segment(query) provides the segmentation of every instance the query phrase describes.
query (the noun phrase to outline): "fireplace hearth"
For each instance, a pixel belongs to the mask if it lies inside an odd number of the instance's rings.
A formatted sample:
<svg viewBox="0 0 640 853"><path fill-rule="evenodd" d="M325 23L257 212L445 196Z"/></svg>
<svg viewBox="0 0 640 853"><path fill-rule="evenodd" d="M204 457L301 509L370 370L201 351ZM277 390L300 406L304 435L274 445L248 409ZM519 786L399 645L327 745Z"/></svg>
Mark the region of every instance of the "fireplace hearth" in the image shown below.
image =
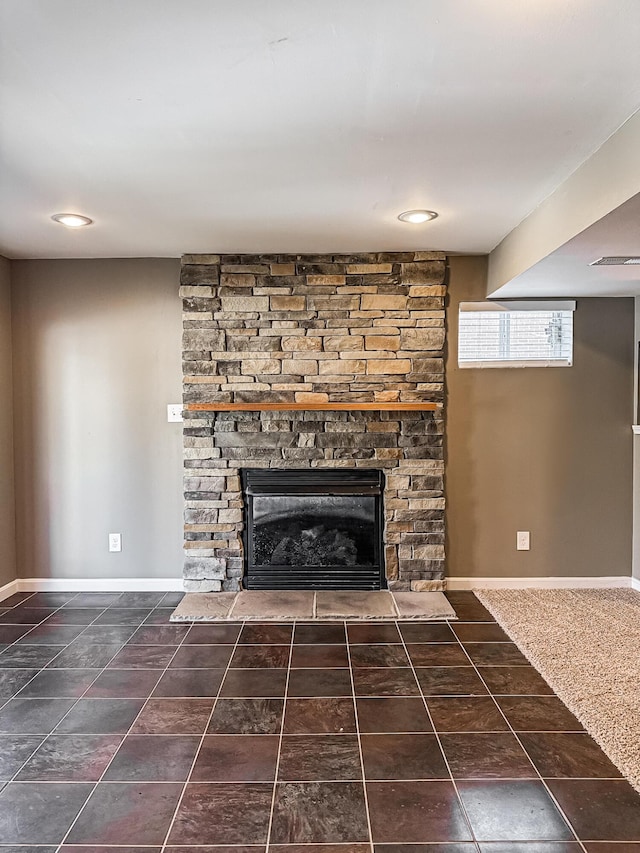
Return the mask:
<svg viewBox="0 0 640 853"><path fill-rule="evenodd" d="M244 525L245 585L247 589L346 589L377 590L386 588L382 541L382 502L384 476L381 470L312 470L244 469L242 473L245 521Z"/></svg>

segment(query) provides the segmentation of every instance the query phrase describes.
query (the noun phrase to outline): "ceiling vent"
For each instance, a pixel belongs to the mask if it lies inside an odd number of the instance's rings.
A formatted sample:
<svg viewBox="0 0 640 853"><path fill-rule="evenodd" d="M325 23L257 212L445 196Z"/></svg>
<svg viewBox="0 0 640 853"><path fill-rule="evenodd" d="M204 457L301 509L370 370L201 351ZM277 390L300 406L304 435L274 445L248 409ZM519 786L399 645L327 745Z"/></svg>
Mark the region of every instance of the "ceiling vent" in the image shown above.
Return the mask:
<svg viewBox="0 0 640 853"><path fill-rule="evenodd" d="M640 265L640 256L604 256L588 264L592 266L629 265Z"/></svg>

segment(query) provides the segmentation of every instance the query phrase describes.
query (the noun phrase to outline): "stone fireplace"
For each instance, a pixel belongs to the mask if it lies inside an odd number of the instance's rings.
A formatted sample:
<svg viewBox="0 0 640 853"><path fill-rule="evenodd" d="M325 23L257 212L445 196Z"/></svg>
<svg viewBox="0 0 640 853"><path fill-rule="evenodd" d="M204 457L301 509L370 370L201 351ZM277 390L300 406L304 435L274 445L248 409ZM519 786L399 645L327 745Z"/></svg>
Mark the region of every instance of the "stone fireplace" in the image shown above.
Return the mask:
<svg viewBox="0 0 640 853"><path fill-rule="evenodd" d="M241 589L246 572L246 501L241 480L248 470L369 471L383 481L383 568L389 587L398 590L439 588L444 578L444 466L443 455L446 262L441 252L407 252L320 256L186 255L182 260L185 508L185 589L206 592Z"/></svg>

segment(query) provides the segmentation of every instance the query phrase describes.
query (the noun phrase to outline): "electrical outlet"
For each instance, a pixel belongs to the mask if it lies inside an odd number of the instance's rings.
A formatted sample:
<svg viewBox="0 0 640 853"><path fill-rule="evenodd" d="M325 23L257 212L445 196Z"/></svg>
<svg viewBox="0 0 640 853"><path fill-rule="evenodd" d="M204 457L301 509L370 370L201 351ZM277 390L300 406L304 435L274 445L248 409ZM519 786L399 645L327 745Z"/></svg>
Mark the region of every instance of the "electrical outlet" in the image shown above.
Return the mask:
<svg viewBox="0 0 640 853"><path fill-rule="evenodd" d="M517 550L524 551L530 550L530 531L517 531Z"/></svg>
<svg viewBox="0 0 640 853"><path fill-rule="evenodd" d="M117 533L110 533L108 537L109 547L109 552L121 552L122 548L121 534Z"/></svg>
<svg viewBox="0 0 640 853"><path fill-rule="evenodd" d="M183 404L168 404L167 409L167 422L183 422L183 417L182 413L183 411Z"/></svg>

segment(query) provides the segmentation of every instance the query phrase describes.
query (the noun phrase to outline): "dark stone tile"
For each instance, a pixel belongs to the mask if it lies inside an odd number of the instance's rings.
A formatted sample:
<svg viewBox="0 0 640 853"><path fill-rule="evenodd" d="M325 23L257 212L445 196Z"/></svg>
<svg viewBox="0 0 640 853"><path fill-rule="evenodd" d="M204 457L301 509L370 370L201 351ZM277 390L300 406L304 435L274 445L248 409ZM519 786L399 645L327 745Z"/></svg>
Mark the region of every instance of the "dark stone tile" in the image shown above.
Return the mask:
<svg viewBox="0 0 640 853"><path fill-rule="evenodd" d="M449 774L435 734L374 734L361 736L361 741L366 780L449 779Z"/></svg>
<svg viewBox="0 0 640 853"><path fill-rule="evenodd" d="M342 644L346 642L345 626L341 621L337 623L330 623L296 624L293 643L298 644L314 644L319 643L338 644Z"/></svg>
<svg viewBox="0 0 640 853"><path fill-rule="evenodd" d="M454 779L533 778L537 776L534 768L513 734L505 733L479 733L441 734L441 742Z"/></svg>
<svg viewBox="0 0 640 853"><path fill-rule="evenodd" d="M469 660L462 647L457 643L450 643L428 644L408 644L407 649L412 662L414 666L418 667L441 666L439 667L450 666L463 667L469 665Z"/></svg>
<svg viewBox="0 0 640 853"><path fill-rule="evenodd" d="M613 780L587 779L583 780L567 779L548 780L548 785L563 811L575 830L579 838L594 841L640 841L640 796L626 780Z"/></svg>
<svg viewBox="0 0 640 853"><path fill-rule="evenodd" d="M234 645L238 638L241 628L241 624L194 624L191 627L183 645L206 645L221 644Z"/></svg>
<svg viewBox="0 0 640 853"><path fill-rule="evenodd" d="M268 698L273 697L283 697L285 692L287 669L270 669L262 670L258 669L238 670L228 669L220 694L223 697L241 698L260 697Z"/></svg>
<svg viewBox="0 0 640 853"><path fill-rule="evenodd" d="M449 781L406 781L402 782L367 782L367 794L373 839L377 843L409 843L471 840L471 836L458 801L453 784Z"/></svg>
<svg viewBox="0 0 640 853"><path fill-rule="evenodd" d="M17 776L17 781L68 782L85 782L98 781L121 742L121 736L110 736L62 735L54 734L47 738Z"/></svg>
<svg viewBox="0 0 640 853"><path fill-rule="evenodd" d="M106 666L121 648L121 644L107 644L96 642L88 642L82 639L78 639L72 643L51 661L47 669L65 669L72 668L101 669Z"/></svg>
<svg viewBox="0 0 640 853"><path fill-rule="evenodd" d="M291 668L344 668L349 666L349 661L346 645L335 645L325 644L307 645L299 644L292 647Z"/></svg>
<svg viewBox="0 0 640 853"><path fill-rule="evenodd" d="M566 842L525 842L521 843L507 842L488 842L479 845L481 853L581 853L582 848L578 843ZM624 849L616 848L617 853L627 853ZM587 844L587 850L591 849Z"/></svg>
<svg viewBox="0 0 640 853"><path fill-rule="evenodd" d="M320 696L329 697L352 696L351 676L349 669L291 669L289 676L288 697L309 697Z"/></svg>
<svg viewBox="0 0 640 853"><path fill-rule="evenodd" d="M160 674L157 670L107 670L99 675L87 692L87 698L147 698L156 685Z"/></svg>
<svg viewBox="0 0 640 853"><path fill-rule="evenodd" d="M416 674L424 696L462 695L479 695L486 694L487 690L473 667L430 667L417 669Z"/></svg>
<svg viewBox="0 0 640 853"><path fill-rule="evenodd" d="M13 783L6 786L0 793L0 837L5 844L57 844L62 840L92 789L92 784L54 783Z"/></svg>
<svg viewBox="0 0 640 853"><path fill-rule="evenodd" d="M116 669L165 669L171 661L176 649L171 646L132 646L124 646L116 655L109 664L109 668Z"/></svg>
<svg viewBox="0 0 640 853"><path fill-rule="evenodd" d="M463 644L466 651L476 666L528 666L529 662L526 658L520 651L515 644L506 642L502 643L467 643Z"/></svg>
<svg viewBox="0 0 640 853"><path fill-rule="evenodd" d="M159 607L152 610L142 623L145 626L162 626L171 624L170 620L175 608L170 607L168 608Z"/></svg>
<svg viewBox="0 0 640 853"><path fill-rule="evenodd" d="M27 601L27 599L32 598L35 593L31 592L17 592L6 598L2 600L1 605L2 603L3 608L11 608L23 603Z"/></svg>
<svg viewBox="0 0 640 853"><path fill-rule="evenodd" d="M5 700L12 697L20 690L38 673L38 669L0 669L0 699Z"/></svg>
<svg viewBox="0 0 640 853"><path fill-rule="evenodd" d="M57 853L58 847L57 845L50 846L46 845L8 845L0 844L0 853ZM66 847L60 848L68 851Z"/></svg>
<svg viewBox="0 0 640 853"><path fill-rule="evenodd" d="M462 591L454 591L445 593L456 613L458 620L472 622L476 621L485 622L494 622L495 620L491 613L484 607L472 592Z"/></svg>
<svg viewBox="0 0 640 853"><path fill-rule="evenodd" d="M381 667L409 667L409 661L402 645L380 644L375 644L371 645L352 645L350 649L351 663L354 668Z"/></svg>
<svg viewBox="0 0 640 853"><path fill-rule="evenodd" d="M180 847L168 846L163 849L169 853L265 853L266 849L265 845L241 845L223 846L219 845L211 846L206 845L186 846L178 846ZM105 853L113 853L113 851L105 851ZM140 853L148 853L145 851L140 851ZM274 850L273 845L270 850ZM347 853L347 851L342 852Z"/></svg>
<svg viewBox="0 0 640 853"><path fill-rule="evenodd" d="M150 608L123 608L118 606L109 608L96 618L95 624L100 625L139 625L149 616L151 612Z"/></svg>
<svg viewBox="0 0 640 853"><path fill-rule="evenodd" d="M101 592L84 592L77 595L64 605L65 609L70 608L97 608L104 609L116 603L120 598L123 593L115 592L111 593Z"/></svg>
<svg viewBox="0 0 640 853"><path fill-rule="evenodd" d="M583 845L588 853L640 853L640 842L619 843L613 842L587 842ZM489 851L489 853L494 853L494 851Z"/></svg>
<svg viewBox="0 0 640 853"><path fill-rule="evenodd" d="M2 735L0 738L0 780L7 781L13 778L20 768L35 750L43 740L43 736L37 735Z"/></svg>
<svg viewBox="0 0 640 853"><path fill-rule="evenodd" d="M0 711L0 732L20 734L49 734L74 704L74 699L46 699L12 698Z"/></svg>
<svg viewBox="0 0 640 853"><path fill-rule="evenodd" d="M444 623L426 623L414 622L412 623L400 623L399 628L403 638L406 643L450 643L455 641L455 637L449 625Z"/></svg>
<svg viewBox="0 0 640 853"><path fill-rule="evenodd" d="M374 668L370 669L361 668L353 670L355 692L357 696L404 696L419 695L419 691L413 671L408 668Z"/></svg>
<svg viewBox="0 0 640 853"><path fill-rule="evenodd" d="M66 647L62 645L51 646L31 645L20 645L9 646L0 656L0 668L34 668L39 669L45 666L59 653Z"/></svg>
<svg viewBox="0 0 640 853"><path fill-rule="evenodd" d="M58 733L81 734L126 734L144 703L142 699L104 699L84 698L79 700L57 729Z"/></svg>
<svg viewBox="0 0 640 853"><path fill-rule="evenodd" d="M284 734L333 734L352 733L356 731L354 706L352 698L311 698L297 699L291 698L287 700L284 727Z"/></svg>
<svg viewBox="0 0 640 853"><path fill-rule="evenodd" d="M488 780L484 781L461 781L456 784L476 838L480 841L571 841L574 836L541 782L532 780L523 781Z"/></svg>
<svg viewBox="0 0 640 853"><path fill-rule="evenodd" d="M357 737L352 735L285 736L282 741L278 779L285 782L312 781L354 780L363 778Z"/></svg>
<svg viewBox="0 0 640 853"><path fill-rule="evenodd" d="M194 645L179 648L170 664L171 668L189 669L190 668L212 668L225 669L229 662L232 651L232 647L223 645Z"/></svg>
<svg viewBox="0 0 640 853"><path fill-rule="evenodd" d="M199 845L214 844L262 844L266 843L272 801L273 783L205 784L188 784L168 840L172 844L182 845L195 844Z"/></svg>
<svg viewBox="0 0 640 853"><path fill-rule="evenodd" d="M170 607L174 608L181 602L184 597L184 592L177 591L175 592L168 592L164 594L160 602L159 607Z"/></svg>
<svg viewBox="0 0 640 853"><path fill-rule="evenodd" d="M474 843L458 842L459 843L413 844L378 844L374 845L374 849L375 853L477 853L477 848ZM566 853L573 853L567 850Z"/></svg>
<svg viewBox="0 0 640 853"><path fill-rule="evenodd" d="M589 778L619 778L621 774L591 737L585 733L536 732L520 734L520 740L542 777Z"/></svg>
<svg viewBox="0 0 640 853"><path fill-rule="evenodd" d="M361 733L378 733L395 732L399 733L426 732L433 731L423 700L419 698L405 698L386 697L382 698L357 698L358 725Z"/></svg>
<svg viewBox="0 0 640 853"><path fill-rule="evenodd" d="M268 782L274 780L278 751L279 737L275 735L206 735L196 761L191 779L192 782Z"/></svg>
<svg viewBox="0 0 640 853"><path fill-rule="evenodd" d="M351 844L346 845L340 844L321 844L317 845L313 844L291 845L277 845L269 844L269 850L273 853L370 853L371 849L369 844Z"/></svg>
<svg viewBox="0 0 640 853"><path fill-rule="evenodd" d="M174 734L203 734L208 722L213 706L213 698L184 698L152 699L148 700L134 724L131 734L155 734L159 735Z"/></svg>
<svg viewBox="0 0 640 853"><path fill-rule="evenodd" d="M67 839L68 844L150 845L162 844L183 788L182 784L126 783L104 783L96 787Z"/></svg>
<svg viewBox="0 0 640 853"><path fill-rule="evenodd" d="M309 782L277 784L271 835L271 841L275 844L360 842L367 841L369 837L362 782Z"/></svg>
<svg viewBox="0 0 640 853"><path fill-rule="evenodd" d="M347 623L347 633L349 643L354 644L401 643L401 639L396 623L387 623L369 622L367 623Z"/></svg>
<svg viewBox="0 0 640 853"><path fill-rule="evenodd" d="M0 625L0 643L4 645L8 645L13 643L33 629L33 627L28 625Z"/></svg>
<svg viewBox="0 0 640 853"><path fill-rule="evenodd" d="M80 625L87 626L92 623L104 612L102 608L64 608L55 612L47 621L48 624L55 625Z"/></svg>
<svg viewBox="0 0 640 853"><path fill-rule="evenodd" d="M121 645L127 642L128 640L136 630L136 626L99 626L91 625L83 628L82 633L79 637L79 641L87 643L101 643L113 645Z"/></svg>
<svg viewBox="0 0 640 853"><path fill-rule="evenodd" d="M539 673L531 666L506 667L496 666L478 668L480 673L492 694L513 695L530 695L543 694L552 695L553 691Z"/></svg>
<svg viewBox="0 0 640 853"><path fill-rule="evenodd" d="M76 597L78 593L72 592L35 592L28 601L28 607L37 608L43 607L48 608L59 608L68 603Z"/></svg>
<svg viewBox="0 0 640 853"><path fill-rule="evenodd" d="M44 670L38 673L20 692L20 697L37 698L51 697L55 698L80 697L92 683L98 673L94 670L77 669L73 670Z"/></svg>
<svg viewBox="0 0 640 853"><path fill-rule="evenodd" d="M154 608L159 606L166 593L162 592L156 592L144 591L142 592L124 592L114 606L120 608Z"/></svg>
<svg viewBox="0 0 640 853"><path fill-rule="evenodd" d="M65 645L72 642L83 630L83 626L63 625L52 625L48 621L36 627L31 629L19 639L19 643L29 645L42 645L46 646L57 645Z"/></svg>
<svg viewBox="0 0 640 853"><path fill-rule="evenodd" d="M284 704L283 699L218 699L207 731L212 734L280 734Z"/></svg>
<svg viewBox="0 0 640 853"><path fill-rule="evenodd" d="M252 623L246 623L242 629L239 641L240 644L252 644L263 645L267 644L284 645L288 645L291 643L293 628L292 624Z"/></svg>
<svg viewBox="0 0 640 853"><path fill-rule="evenodd" d="M287 667L289 662L290 646L265 645L266 646L248 645L237 646L231 661L231 667L236 668L275 668L279 669Z"/></svg>
<svg viewBox="0 0 640 853"><path fill-rule="evenodd" d="M124 740L104 776L104 781L115 782L175 782L186 781L200 742L199 736L164 735L128 735Z"/></svg>
<svg viewBox="0 0 640 853"><path fill-rule="evenodd" d="M130 639L128 640L128 644L137 645L162 645L175 646L179 645L189 631L189 626L185 625L171 624L172 625L150 626L144 625L137 629Z"/></svg>
<svg viewBox="0 0 640 853"><path fill-rule="evenodd" d="M557 696L503 696L497 698L498 703L514 730L519 731L582 731L583 727Z"/></svg>
<svg viewBox="0 0 640 853"><path fill-rule="evenodd" d="M490 732L505 731L509 728L498 708L492 698L488 696L471 696L469 697L429 697L427 702L436 730L440 732Z"/></svg>
<svg viewBox="0 0 640 853"><path fill-rule="evenodd" d="M19 606L6 611L0 615L0 624L25 625L37 625L54 613L55 608L49 608L43 607L35 608L24 606Z"/></svg>
<svg viewBox="0 0 640 853"><path fill-rule="evenodd" d="M60 846L59 853L160 853L161 847L155 847L143 846L145 847L118 846L115 851L112 846L100 846L92 845L88 846L82 845L65 845ZM183 847L182 853L186 853Z"/></svg>
<svg viewBox="0 0 640 853"><path fill-rule="evenodd" d="M215 697L218 693L225 671L221 669L173 669L164 673L153 693L153 697Z"/></svg>
<svg viewBox="0 0 640 853"><path fill-rule="evenodd" d="M472 623L459 622L452 623L451 627L456 636L463 642L510 642L510 638L502 628L496 623Z"/></svg>

